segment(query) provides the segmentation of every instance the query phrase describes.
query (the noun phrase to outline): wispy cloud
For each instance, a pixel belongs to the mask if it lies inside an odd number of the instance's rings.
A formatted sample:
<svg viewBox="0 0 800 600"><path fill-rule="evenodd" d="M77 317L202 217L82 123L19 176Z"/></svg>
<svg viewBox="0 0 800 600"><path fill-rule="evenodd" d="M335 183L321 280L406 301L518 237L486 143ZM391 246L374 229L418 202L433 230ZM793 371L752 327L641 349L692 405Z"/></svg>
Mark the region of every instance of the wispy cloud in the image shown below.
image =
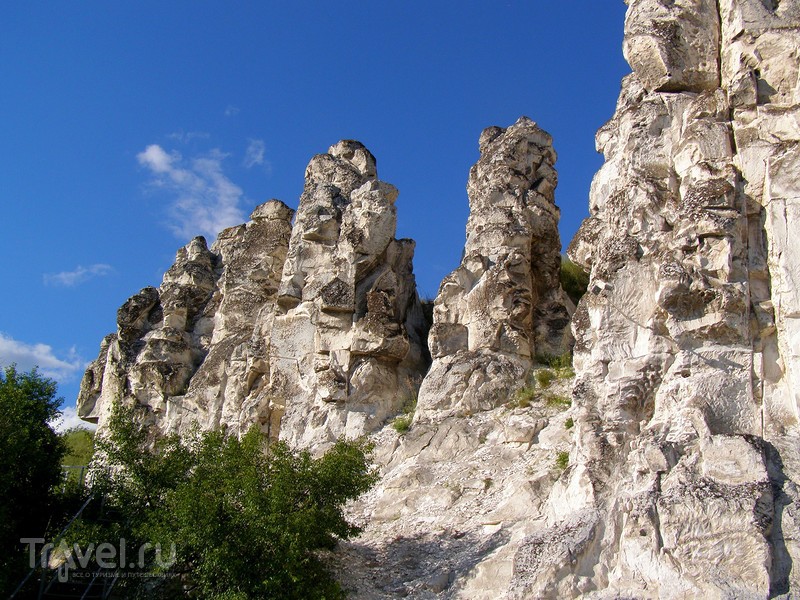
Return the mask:
<svg viewBox="0 0 800 600"><path fill-rule="evenodd" d="M167 134L167 138L182 143L188 143L197 139L206 139L210 138L210 133L199 131L188 131L190 132L179 131Z"/></svg>
<svg viewBox="0 0 800 600"><path fill-rule="evenodd" d="M98 263L85 267L80 265L71 271L64 271L56 273L48 273L43 275L43 280L46 285L50 285L68 287L72 287L96 277L103 277L113 272L113 268L109 264Z"/></svg>
<svg viewBox="0 0 800 600"><path fill-rule="evenodd" d="M74 349L70 350L65 357L59 358L54 352L51 346L41 343L30 344L16 340L0 331L0 366L5 367L15 363L19 371L28 371L38 366L41 374L61 382L70 380L84 369L86 361L80 358Z"/></svg>
<svg viewBox="0 0 800 600"><path fill-rule="evenodd" d="M224 112L224 116L229 117L235 116L236 115L240 112L240 108L236 106L232 105L228 105L225 109Z"/></svg>
<svg viewBox="0 0 800 600"><path fill-rule="evenodd" d="M63 408L61 417L49 423L57 433L62 433L70 429L77 428L92 430L96 430L97 426L82 420L78 417L76 407L68 406Z"/></svg>
<svg viewBox="0 0 800 600"><path fill-rule="evenodd" d="M249 139L247 148L246 149L243 162L243 166L248 169L252 168L252 167L265 164L265 144L263 140L257 139Z"/></svg>
<svg viewBox="0 0 800 600"><path fill-rule="evenodd" d="M222 162L227 156L217 149L202 157L185 159L177 151L167 152L160 145L152 144L136 156L140 164L150 170L153 177L153 184L168 190L176 196L168 208L170 220L168 225L178 237L187 238L202 234L214 238L222 229L242 223L247 219L239 203L243 200L243 191L224 174Z"/></svg>

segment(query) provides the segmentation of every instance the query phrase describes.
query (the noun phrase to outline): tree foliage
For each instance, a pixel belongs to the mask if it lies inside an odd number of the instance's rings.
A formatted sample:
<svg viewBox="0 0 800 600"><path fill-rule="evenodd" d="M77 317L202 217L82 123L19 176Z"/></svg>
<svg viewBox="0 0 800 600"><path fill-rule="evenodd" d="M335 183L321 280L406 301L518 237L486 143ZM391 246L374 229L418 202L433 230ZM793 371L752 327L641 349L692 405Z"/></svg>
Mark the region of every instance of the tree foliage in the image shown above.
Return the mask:
<svg viewBox="0 0 800 600"><path fill-rule="evenodd" d="M226 436L222 431L197 433L185 441L173 436L152 444L136 410L117 407L111 416L107 435L97 440L97 447L109 472L100 484L115 506L125 535L139 543L159 543L166 553L172 542L176 548L176 561L168 570L181 576L181 586L162 584L161 595L172 597L182 594L205 598L341 598L343 593L314 552L333 547L338 538L349 538L360 530L345 519L344 504L374 486L377 477L368 460L370 447L362 441L352 442L340 441L319 459L281 443L269 444L255 427L242 437ZM145 568L159 568L154 559ZM147 593L152 597L156 592L151 587Z"/></svg>
<svg viewBox="0 0 800 600"><path fill-rule="evenodd" d="M66 449L63 441L48 424L58 417L62 399L56 396L57 390L55 382L40 375L36 369L26 373L19 373L13 364L0 373L0 475L0 591L13 588L26 568L24 549L20 542L21 537L43 537L50 517L57 485L62 480L61 461Z"/></svg>
<svg viewBox="0 0 800 600"><path fill-rule="evenodd" d="M75 466L85 466L89 464L94 452L94 432L80 427L76 427L68 430L61 434L66 446L67 451L62 460L64 465Z"/></svg>

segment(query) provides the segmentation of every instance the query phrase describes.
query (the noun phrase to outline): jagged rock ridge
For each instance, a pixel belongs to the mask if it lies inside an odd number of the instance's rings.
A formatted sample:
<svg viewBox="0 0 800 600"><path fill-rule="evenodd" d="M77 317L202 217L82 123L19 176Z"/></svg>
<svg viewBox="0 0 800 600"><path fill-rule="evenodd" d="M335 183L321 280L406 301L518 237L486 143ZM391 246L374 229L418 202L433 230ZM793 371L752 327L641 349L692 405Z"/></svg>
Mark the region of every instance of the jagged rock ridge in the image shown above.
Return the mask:
<svg viewBox="0 0 800 600"><path fill-rule="evenodd" d="M275 199L256 208L249 223L222 231L210 251L201 237L182 248L159 288L144 288L118 310L118 332L104 339L98 358L86 370L78 402L80 416L102 424L114 400L147 406L152 424L163 432L187 432L196 422L202 429L226 427L235 434L257 423L270 436L320 448L344 434L358 436L374 429L401 407L425 368L420 333L424 326L412 270L413 241L394 239L397 189L378 180L374 158L360 142L342 141L311 160L295 224L291 226L294 211Z"/></svg>
<svg viewBox="0 0 800 600"><path fill-rule="evenodd" d="M615 116L596 136L606 161L592 184L589 215L567 253L591 272L591 285L572 318L575 350L572 403L505 403L537 368L534 355L569 346L563 322L571 308L557 284L557 210L553 203L555 157L548 136L525 118L507 129L490 128L480 137L481 157L469 175L470 217L464 261L439 289L430 346L435 363L422 385L417 416L405 435L379 425L402 404L407 381L422 371L409 243L394 240L394 189L378 181L371 155L358 144L345 141L311 162L294 230L282 205L264 205L275 221L259 258L256 279L232 272L233 250L254 222L223 234L210 251L197 239L183 251L159 290L145 289L120 309L117 334L104 340L98 360L88 369L81 396L82 413L98 417L114 396L148 404L158 427L180 430L195 420L205 427L262 424L272 435L322 447L337 434L375 430L376 457L384 474L380 485L351 508L366 530L331 557L358 598L763 598L798 593L800 551L798 398L798 255L791 237L797 223L800 156L800 4L799 0L629 0L623 50L634 71L624 81ZM550 394L565 394L564 381L553 383ZM228 296L242 307L222 308Z"/></svg>

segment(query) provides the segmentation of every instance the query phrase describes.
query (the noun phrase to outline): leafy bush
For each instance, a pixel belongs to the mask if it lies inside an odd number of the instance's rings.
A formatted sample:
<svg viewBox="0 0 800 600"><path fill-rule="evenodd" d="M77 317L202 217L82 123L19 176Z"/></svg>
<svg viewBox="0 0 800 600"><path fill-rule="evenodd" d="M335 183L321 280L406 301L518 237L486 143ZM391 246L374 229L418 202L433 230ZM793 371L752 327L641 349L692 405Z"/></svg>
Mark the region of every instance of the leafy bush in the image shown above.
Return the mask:
<svg viewBox="0 0 800 600"><path fill-rule="evenodd" d="M0 496L0 592L10 593L27 570L26 554L19 540L23 537L43 537L57 497L57 485L61 480L61 460L65 452L64 442L48 424L58 417L62 399L56 397L56 382L42 376L34 369L27 373L19 373L13 364L0 373L0 442L2 449L0 453L0 485L2 489Z"/></svg>
<svg viewBox="0 0 800 600"><path fill-rule="evenodd" d="M536 371L535 378L539 386L543 389L549 387L552 381L556 378L556 374L552 371L548 369L545 369Z"/></svg>
<svg viewBox="0 0 800 600"><path fill-rule="evenodd" d="M109 421L108 433L96 443L110 474L96 485L104 491L118 516L105 533L115 540L118 533L135 543L160 543L164 549L176 544L175 562L169 569L181 579L167 579L156 588L149 582L146 597L259 598L343 598L343 592L314 552L357 534L360 530L346 520L343 509L346 502L359 496L377 482L377 475L367 459L372 448L363 441L339 441L323 456L315 459L307 452L296 452L281 442L271 445L255 427L240 439L219 431L193 435L185 442L173 436L159 441L153 448L135 410L116 407ZM129 592L136 592L135 586L142 585L136 578L124 578L120 585ZM146 569L157 572L160 567L151 555Z"/></svg>
<svg viewBox="0 0 800 600"><path fill-rule="evenodd" d="M568 367L560 368L556 370L556 374L558 379L569 379L575 377L575 370L570 366Z"/></svg>
<svg viewBox="0 0 800 600"><path fill-rule="evenodd" d="M515 394L514 399L511 403L511 407L525 408L529 407L533 401L534 401L538 398L538 394L533 386L529 386L519 389Z"/></svg>
<svg viewBox="0 0 800 600"><path fill-rule="evenodd" d="M406 397L402 407L402 414L394 419L392 423L393 428L399 433L403 434L409 430L412 423L417 404L418 398L416 391L414 391Z"/></svg>
<svg viewBox="0 0 800 600"><path fill-rule="evenodd" d="M572 369L572 356L571 352L566 352L560 355L547 354L547 353L536 354L535 359L537 363L544 365L552 369L559 370L568 369Z"/></svg>
<svg viewBox="0 0 800 600"><path fill-rule="evenodd" d="M556 458L555 464L558 470L561 471L565 470L569 464L569 452L565 451L559 451Z"/></svg>
<svg viewBox="0 0 800 600"><path fill-rule="evenodd" d="M413 417L409 415L402 415L395 418L392 423L393 428L399 433L402 434L406 432L410 429Z"/></svg>
<svg viewBox="0 0 800 600"><path fill-rule="evenodd" d="M577 304L580 299L587 291L589 280L589 276L582 268L565 257L562 257L560 276L560 280L562 287L573 302Z"/></svg>
<svg viewBox="0 0 800 600"><path fill-rule="evenodd" d="M564 424L565 429L569 430L570 429L574 427L574 420L572 417L568 417L570 418L567 418Z"/></svg>
<svg viewBox="0 0 800 600"><path fill-rule="evenodd" d="M78 493L85 477L94 452L94 433L86 429L76 427L62 433L61 437L66 447L66 453L62 459L63 468L67 471L66 476L67 480L66 484L77 486L74 492Z"/></svg>
<svg viewBox="0 0 800 600"><path fill-rule="evenodd" d="M571 400L564 396L552 393L551 391L546 391L551 385L554 380L562 378L563 370L555 371L548 369L540 369L533 372L532 383L528 384L517 391L507 405L510 408L527 408L534 402L543 402L547 407L554 408L562 408L571 406Z"/></svg>

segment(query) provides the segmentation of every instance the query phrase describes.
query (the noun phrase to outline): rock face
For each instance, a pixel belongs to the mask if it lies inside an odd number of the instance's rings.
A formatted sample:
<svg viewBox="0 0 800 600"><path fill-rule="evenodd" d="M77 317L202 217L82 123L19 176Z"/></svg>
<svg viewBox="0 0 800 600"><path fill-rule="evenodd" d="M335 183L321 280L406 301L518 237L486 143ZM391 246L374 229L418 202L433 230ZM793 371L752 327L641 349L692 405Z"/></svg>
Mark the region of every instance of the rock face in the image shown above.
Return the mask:
<svg viewBox="0 0 800 600"><path fill-rule="evenodd" d="M104 339L99 356L85 373L78 403L80 416L102 424L115 398L148 406L153 424L163 432L186 432L195 422L203 429L224 427L236 434L256 424L273 437L320 447L344 434L360 435L378 427L388 415L396 413L425 369L420 332L424 325L412 272L413 241L394 239L397 189L378 180L373 156L359 143L345 140L311 161L294 228L291 223L294 211L276 200L257 207L248 223L222 231L210 251L201 237L181 249L159 288L146 288L131 298L118 311L118 332Z"/></svg>
<svg viewBox="0 0 800 600"><path fill-rule="evenodd" d="M303 447L334 440L343 433L354 436L376 429L390 416L396 414L417 387L425 368L420 337L424 319L418 299L412 270L413 240L395 240L397 189L377 179L375 159L359 142L345 141L333 146L328 153L314 157L307 168L305 189L301 198L278 295L279 309L275 315L271 335L271 394L286 401L282 427L283 437Z"/></svg>
<svg viewBox="0 0 800 600"><path fill-rule="evenodd" d="M203 428L226 426L237 431L259 421L267 432L271 424L269 403L264 403L261 392L263 375L268 372L268 341L260 335L262 320L270 318L288 247L293 211L279 201L271 201L255 209L249 223L223 231L209 251L204 238L196 238L178 252L175 263L166 274L160 288L145 288L126 302L117 313L118 332L104 338L99 356L88 368L82 382L78 405L79 416L102 425L114 400L134 402L148 407L154 425L163 431L183 431L196 421Z"/></svg>
<svg viewBox="0 0 800 600"><path fill-rule="evenodd" d="M800 115L800 3L795 0L629 0L624 50L634 72L624 80L615 116L596 136L606 161L592 184L589 215L567 253L591 273L590 289L573 314L575 380L571 407L562 413L535 400L529 408L490 408L514 387L508 383L527 366L519 354L509 353L508 363L520 369L495 367L491 375L457 357L471 341L465 298L473 284L468 260L441 287L431 339L434 364L419 394L422 413L407 434L396 439L382 431L384 480L354 511L368 523L364 536L338 554L362 577L351 581L359 598L735 598L795 597L800 591L800 454L797 310L800 263L789 233L798 229ZM481 234L471 216L470 237Z"/></svg>
<svg viewBox="0 0 800 600"><path fill-rule="evenodd" d="M762 598L800 595L800 295L800 256L792 240L800 210L800 0L628 0L624 52L634 72L624 79L615 115L596 137L605 161L591 188L590 213L567 253L590 272L590 290L574 310L559 286L555 157L549 136L524 117L507 129L489 128L480 136L480 158L469 175L470 213L464 259L439 289L429 341L433 363L420 389L416 416L407 432L383 425L403 407L423 369L422 320L411 267L413 242L394 239L396 189L378 180L374 159L361 143L344 141L311 160L294 227L290 208L274 201L257 208L250 223L224 231L209 251L200 237L183 249L159 288L144 288L118 311L118 332L104 340L82 383L79 414L101 422L115 397L147 405L155 426L165 431L226 426L236 433L256 422L272 436L323 449L334 437L372 432L382 482L348 509L366 530L329 556L354 598ZM543 368L536 355L558 355L574 343L574 372Z"/></svg>
<svg viewBox="0 0 800 600"><path fill-rule="evenodd" d="M798 62L800 2L749 0L631 0L626 21L625 53L634 71L625 81L614 118L597 134L598 147L607 160L592 185L589 216L568 250L571 258L591 271L590 291L579 304L574 320L576 384L576 443L560 495L565 517L525 541L517 555L520 568L512 589L523 596L570 595L593 591L639 597L765 597L798 589L799 578L792 564L800 558L797 500L797 364L798 339L793 327L797 295L792 283L800 273L798 257L785 235L795 226L798 184ZM569 548L569 564L556 552L541 554L541 547Z"/></svg>
<svg viewBox="0 0 800 600"><path fill-rule="evenodd" d="M554 192L557 184L556 159L551 137L528 118L522 117L510 128L491 127L483 131L479 139L480 158L470 171L467 189L471 204L462 265L442 281L434 306L434 322L428 339L433 362L420 390L418 415L445 414L440 411L487 410L508 401L509 392L524 382L537 354L561 354L570 348L568 301L559 284L561 258L558 228L559 210L554 203Z"/></svg>

